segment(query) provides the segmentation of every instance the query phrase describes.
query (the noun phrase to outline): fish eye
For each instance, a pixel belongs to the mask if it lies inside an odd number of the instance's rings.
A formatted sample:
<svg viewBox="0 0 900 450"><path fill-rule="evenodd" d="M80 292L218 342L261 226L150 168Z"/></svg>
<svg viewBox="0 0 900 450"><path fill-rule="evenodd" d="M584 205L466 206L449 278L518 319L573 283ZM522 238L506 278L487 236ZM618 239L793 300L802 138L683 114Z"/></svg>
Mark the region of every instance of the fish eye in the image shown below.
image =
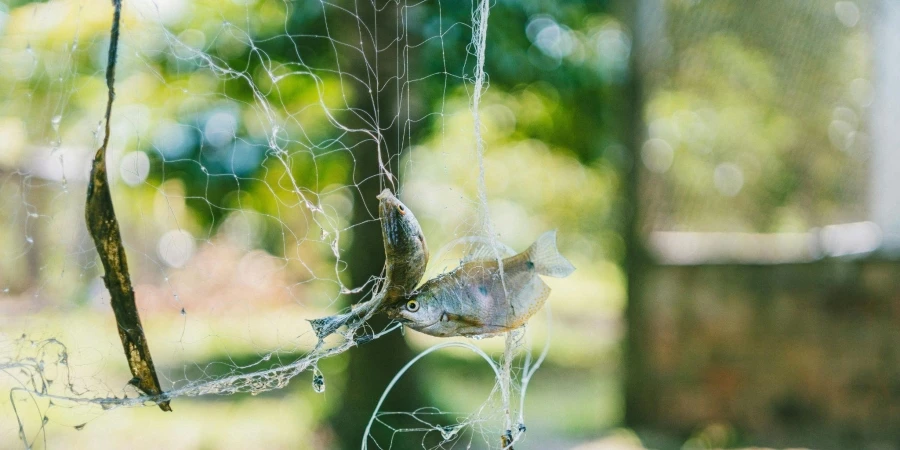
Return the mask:
<svg viewBox="0 0 900 450"><path fill-rule="evenodd" d="M398 204L397 207L398 210L401 215L405 215L406 211L403 205L402 204Z"/></svg>
<svg viewBox="0 0 900 450"><path fill-rule="evenodd" d="M420 305L419 304L416 300L411 300L407 302L406 306L407 310L411 312L415 312L419 310Z"/></svg>

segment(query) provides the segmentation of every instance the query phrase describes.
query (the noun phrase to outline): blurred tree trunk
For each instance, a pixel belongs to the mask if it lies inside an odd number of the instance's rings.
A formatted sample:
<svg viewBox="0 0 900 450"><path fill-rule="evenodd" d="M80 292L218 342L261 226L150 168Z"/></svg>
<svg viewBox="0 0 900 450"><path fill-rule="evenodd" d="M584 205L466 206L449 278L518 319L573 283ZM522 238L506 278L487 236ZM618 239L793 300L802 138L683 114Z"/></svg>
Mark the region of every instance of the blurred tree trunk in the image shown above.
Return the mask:
<svg viewBox="0 0 900 450"><path fill-rule="evenodd" d="M639 350L648 347L643 341L651 337L643 302L647 270L652 262L644 245L649 225L642 215L643 197L641 187L641 149L647 137L643 114L646 96L645 89L650 85L659 66L662 49L661 45L664 29L665 6L661 0L636 0L632 2L623 2L619 5L632 33L632 49L627 92L629 109L628 134L631 164L625 177L624 202L628 209L625 213L625 234L626 251L625 268L627 283L627 303L625 315L627 330L625 342L625 423L631 427L639 426L655 413L658 398L652 387L657 384L650 381L652 376L646 356Z"/></svg>
<svg viewBox="0 0 900 450"><path fill-rule="evenodd" d="M406 77L401 60L404 42L394 42L398 37L398 16L400 9L395 3L379 4L377 13L370 2L360 2L347 6L352 11L356 8L365 27L361 37L356 24L343 24L339 40L353 44L364 42L365 61L359 54L348 56L352 74L369 85L353 82L355 103L352 107L358 110L370 123L376 121L383 134L380 149L385 165L389 155L396 155L401 145L398 127L402 130L405 120L402 113L398 120L398 76ZM414 355L399 332L395 332L349 351L348 377L341 406L330 420L342 449L359 449L365 428L381 395L392 378ZM349 265L352 287L362 286L371 277L381 274L385 261L380 223L371 220L378 217L378 202L376 198L382 188L391 184L379 174L378 147L370 141L353 149L355 161L353 179L359 190L355 199L351 223L360 225L353 228L353 241L344 256ZM412 411L423 405L415 373L411 371L404 376L401 389L395 389L386 400L380 411ZM390 323L382 313L370 320L371 329L378 332ZM371 434L383 443L390 439L390 433L376 427ZM362 300L361 296L349 296L348 300L354 303ZM393 448L406 448L395 439ZM376 49L365 28L374 35ZM352 125L366 127L361 121Z"/></svg>

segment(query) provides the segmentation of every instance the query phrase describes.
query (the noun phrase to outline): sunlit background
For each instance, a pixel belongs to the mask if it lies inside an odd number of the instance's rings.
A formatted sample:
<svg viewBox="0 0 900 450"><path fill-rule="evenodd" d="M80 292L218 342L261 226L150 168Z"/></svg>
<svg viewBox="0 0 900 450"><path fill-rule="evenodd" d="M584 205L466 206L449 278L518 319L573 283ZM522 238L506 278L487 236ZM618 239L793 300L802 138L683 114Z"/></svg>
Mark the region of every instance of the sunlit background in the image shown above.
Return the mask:
<svg viewBox="0 0 900 450"><path fill-rule="evenodd" d="M419 218L433 255L427 277L456 266L440 250L458 238L485 235L484 212L500 242L522 251L545 230L558 229L560 251L579 269L567 279L550 279L550 306L530 320L524 347L550 352L529 386L523 409L527 433L516 449L720 448L735 447L900 448L900 313L895 258L900 247L900 5L888 0L777 2L722 0L495 1L491 6L485 56L488 87L480 103L487 210L478 203L479 170L471 111L477 53L472 45L473 3L376 1L327 3L262 0L125 0L109 158L112 192L127 251L143 325L164 389L287 364L316 345L306 320L331 314L360 299L384 263L373 193L390 186ZM65 368L45 376L81 396L135 396L94 247L82 218L90 160L102 139L106 63L112 7L107 1L6 1L0 9L0 366L38 354L49 338L67 346ZM0 448L23 448L23 438L37 448L358 448L375 403L401 365L440 340L408 330L319 362L326 389L315 393L309 372L260 395L224 392L172 400L173 414L152 407L115 409L62 405L5 393L22 381L12 368L0 373ZM390 411L452 412L448 425L482 410L496 384L489 368L473 353L449 350L427 355L388 397ZM500 433L489 421L462 429L463 439L442 443L438 429L393 434L386 424L376 431L381 448L499 448ZM499 357L504 339L465 340Z"/></svg>

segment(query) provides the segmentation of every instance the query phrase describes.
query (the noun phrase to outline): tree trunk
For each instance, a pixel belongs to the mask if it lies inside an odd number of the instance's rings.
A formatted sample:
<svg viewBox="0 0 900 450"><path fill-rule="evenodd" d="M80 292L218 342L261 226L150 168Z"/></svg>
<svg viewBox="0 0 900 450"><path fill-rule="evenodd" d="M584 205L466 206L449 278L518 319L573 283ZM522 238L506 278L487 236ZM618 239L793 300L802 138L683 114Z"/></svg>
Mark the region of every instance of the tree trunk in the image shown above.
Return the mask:
<svg viewBox="0 0 900 450"><path fill-rule="evenodd" d="M627 283L627 303L625 317L627 328L625 343L625 422L627 426L634 427L646 422L649 416L654 414L658 398L652 389L653 383L648 383L653 374L648 370L648 362L641 349L648 347L643 343L648 337L647 315L643 310L645 275L651 262L644 244L648 225L642 216L641 165L641 148L647 137L644 121L645 87L654 74L659 62L660 41L664 32L664 3L659 0L637 0L631 3L625 2L627 21L631 26L633 43L627 91L630 121L627 132L630 136L631 164L625 178L624 202L630 209L625 212L626 223L624 235L626 246L625 268Z"/></svg>
<svg viewBox="0 0 900 450"><path fill-rule="evenodd" d="M401 143L399 138L406 118L403 114L396 120L401 107L398 103L398 81L391 77L406 76L405 72L398 74L398 56L402 58L403 42L393 42L398 36L398 15L401 10L394 2L376 5L382 10L376 12L370 2L359 2L351 8L358 8L358 15L375 38L375 44L364 29L362 39L355 25L343 27L341 41L351 43L363 42L368 67L359 55L349 56L353 74L361 80L367 80L372 93L364 91L366 86L354 82L356 104L351 106L374 119L381 131L380 146L370 141L356 147L353 152L355 158L353 180L359 189L354 204L352 224L362 224L353 228L353 240L345 256L351 272L351 286L363 286L370 277L381 274L385 261L380 223L371 219L378 216L378 202L375 198L383 187L391 187L389 180L380 175L379 150L386 165L389 154L395 156L400 150ZM379 399L391 379L414 355L399 332L395 332L349 351L348 377L341 406L331 420L341 449L359 449L364 436L364 431ZM380 411L411 411L423 406L415 372L411 371L404 376L399 389L392 391ZM380 331L390 323L382 313L368 322L372 330ZM371 433L382 445L390 441L390 432L376 425ZM396 439L392 442L394 448L408 448ZM355 303L362 300L361 296L350 296L348 300ZM399 168L398 160L393 159L394 168ZM399 71L404 70L402 60Z"/></svg>

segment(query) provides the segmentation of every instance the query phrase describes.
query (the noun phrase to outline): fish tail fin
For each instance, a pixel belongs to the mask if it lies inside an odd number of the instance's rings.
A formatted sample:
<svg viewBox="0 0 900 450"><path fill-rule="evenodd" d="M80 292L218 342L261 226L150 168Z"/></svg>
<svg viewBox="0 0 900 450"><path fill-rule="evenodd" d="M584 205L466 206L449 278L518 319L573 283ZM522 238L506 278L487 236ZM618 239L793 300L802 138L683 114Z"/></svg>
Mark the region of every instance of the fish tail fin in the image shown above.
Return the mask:
<svg viewBox="0 0 900 450"><path fill-rule="evenodd" d="M534 264L535 271L540 274L557 278L564 278L571 274L575 268L568 260L559 253L556 243L556 230L551 230L541 235L529 248L525 253L529 261Z"/></svg>

